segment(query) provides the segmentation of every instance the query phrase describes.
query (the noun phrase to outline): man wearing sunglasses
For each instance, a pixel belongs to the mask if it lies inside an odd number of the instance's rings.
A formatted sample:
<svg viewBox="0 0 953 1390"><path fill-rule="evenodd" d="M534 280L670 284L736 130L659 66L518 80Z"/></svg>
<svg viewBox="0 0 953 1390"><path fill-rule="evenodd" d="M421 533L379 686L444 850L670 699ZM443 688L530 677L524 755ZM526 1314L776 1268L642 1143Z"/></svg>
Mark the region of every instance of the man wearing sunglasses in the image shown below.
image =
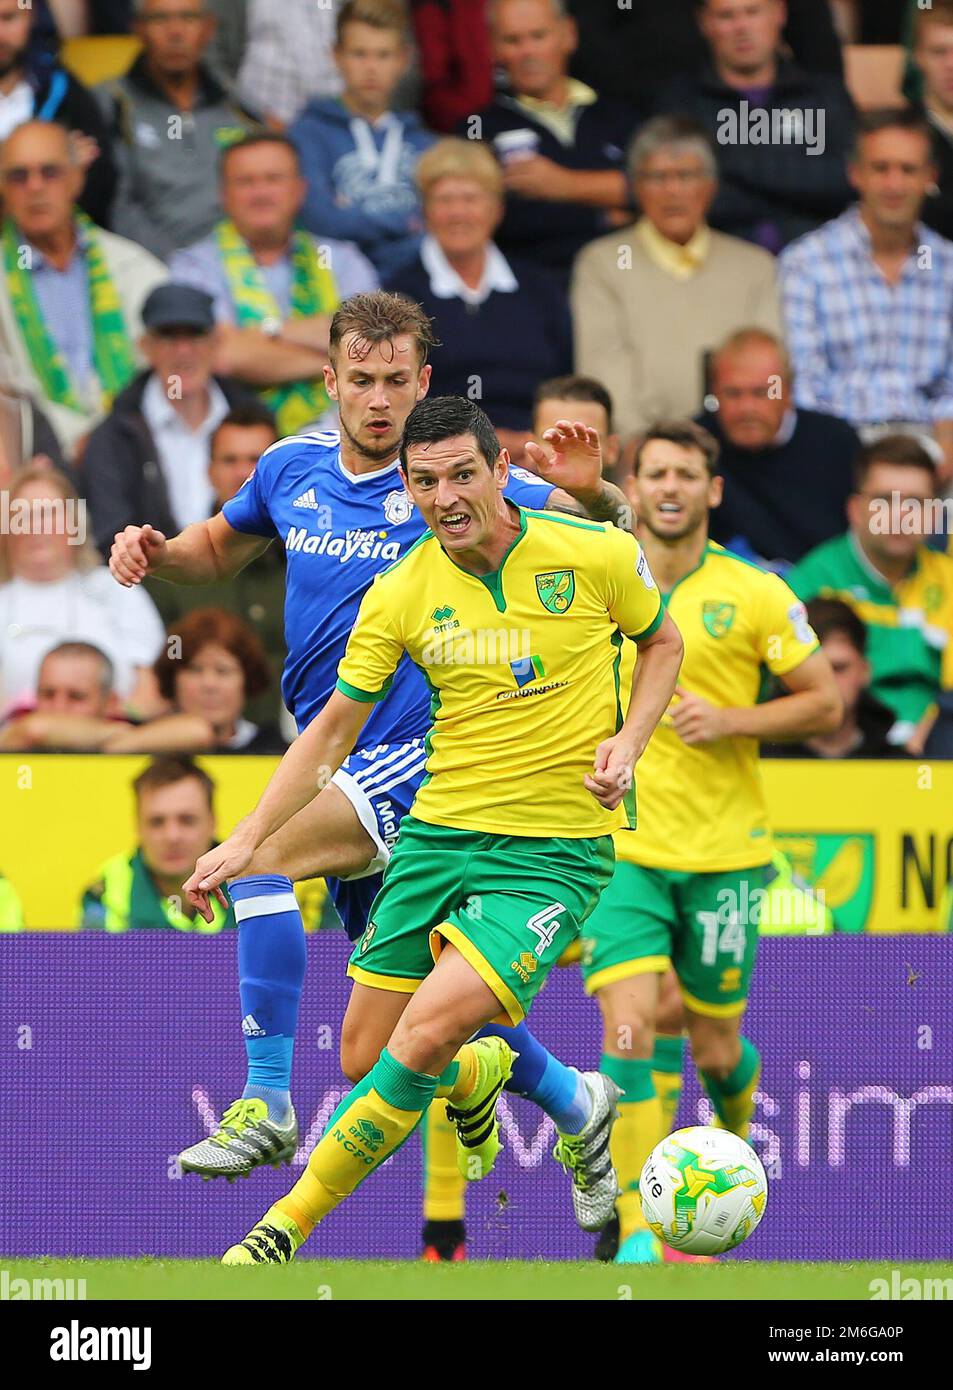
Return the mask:
<svg viewBox="0 0 953 1390"><path fill-rule="evenodd" d="M38 10L21 0L0 0L0 144L18 125L33 119L54 121L73 133L76 149L87 175L78 202L96 223L105 224L115 186L115 171L103 118L93 95L49 53L33 42L40 23Z"/></svg>
<svg viewBox="0 0 953 1390"><path fill-rule="evenodd" d="M5 212L0 237L0 360L6 360L13 387L42 402L65 454L75 460L88 433L111 406L112 400L129 382L139 366L136 345L141 329L140 308L148 292L167 277L165 267L144 248L98 228L75 206L84 177L68 132L55 123L31 121L14 130L0 150L0 190Z"/></svg>

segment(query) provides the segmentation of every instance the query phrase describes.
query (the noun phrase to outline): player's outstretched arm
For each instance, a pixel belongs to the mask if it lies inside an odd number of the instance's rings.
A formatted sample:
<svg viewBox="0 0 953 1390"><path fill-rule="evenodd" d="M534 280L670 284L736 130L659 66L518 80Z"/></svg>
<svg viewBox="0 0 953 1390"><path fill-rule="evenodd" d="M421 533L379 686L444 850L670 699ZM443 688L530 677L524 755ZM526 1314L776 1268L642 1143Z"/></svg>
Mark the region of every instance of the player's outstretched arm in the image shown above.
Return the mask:
<svg viewBox="0 0 953 1390"><path fill-rule="evenodd" d="M593 773L584 778L585 785L602 805L611 810L617 807L631 786L634 769L659 721L668 707L674 693L684 651L681 635L667 611L661 623L652 636L637 640L639 656L634 673L628 711L622 727L617 734L601 743L597 749Z"/></svg>
<svg viewBox="0 0 953 1390"><path fill-rule="evenodd" d="M109 568L115 579L125 587L132 587L151 575L179 584L205 584L232 578L266 549L270 541L264 537L243 533L231 526L220 513L207 520L193 524L171 540L151 525L128 526L121 532L116 533L110 555Z"/></svg>
<svg viewBox="0 0 953 1390"><path fill-rule="evenodd" d="M621 489L606 480L602 474L602 454L598 431L579 422L560 420L542 435L553 452L548 452L533 441L526 441L525 450L539 476L555 484L555 490L550 496L545 509L583 516L602 522L608 521L626 531L634 531L635 522L633 509Z"/></svg>
<svg viewBox="0 0 953 1390"><path fill-rule="evenodd" d="M229 906L220 884L244 871L258 847L313 799L327 784L353 747L371 709L372 704L355 700L339 691L334 691L322 709L284 755L254 810L235 829L225 841L200 858L193 873L183 886L189 900L207 921L213 920L208 895L213 892L223 906Z"/></svg>

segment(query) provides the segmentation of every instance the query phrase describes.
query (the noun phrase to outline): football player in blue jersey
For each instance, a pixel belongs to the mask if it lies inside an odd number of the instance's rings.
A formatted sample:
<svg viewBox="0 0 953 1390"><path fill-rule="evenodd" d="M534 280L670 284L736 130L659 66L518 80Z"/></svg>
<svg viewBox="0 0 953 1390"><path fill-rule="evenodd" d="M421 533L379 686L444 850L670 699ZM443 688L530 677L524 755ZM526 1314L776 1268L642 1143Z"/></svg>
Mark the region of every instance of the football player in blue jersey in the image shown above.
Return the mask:
<svg viewBox="0 0 953 1390"><path fill-rule="evenodd" d="M430 386L429 350L434 344L431 323L419 305L399 295L379 291L344 300L332 320L326 386L339 408L341 430L283 438L263 454L255 471L220 513L168 539L150 525L128 527L115 538L109 566L117 582L130 587L149 575L187 585L229 580L277 539L287 555L285 622L288 652L281 693L300 731L328 700L362 597L376 576L418 540L427 528L403 488L398 472L398 450L405 419ZM323 876L350 938L361 936L400 824L425 773L429 696L421 673L405 657L385 699L376 705L364 728L362 748L349 757L311 804L260 847L244 875L228 884L238 924L241 1021L248 1061L247 1083L240 1099L226 1109L218 1132L181 1153L182 1168L208 1177L246 1175L258 1166L291 1160L299 1139L290 1093L293 1048L306 958L304 933L292 883ZM605 1077L563 1066L522 1026L501 1031L519 1054L508 1088L537 1102L578 1154L572 1180L580 1191L598 1184L607 1194L609 1220L615 1195L606 1139L615 1114L615 1087ZM628 526L628 508L622 492L602 479L598 437L594 431L563 421L549 436L550 452L528 445L541 476L512 468L506 494L522 506L568 511ZM380 992L358 982L368 1012L380 1007ZM461 1143L469 1120L464 1111L455 1117Z"/></svg>

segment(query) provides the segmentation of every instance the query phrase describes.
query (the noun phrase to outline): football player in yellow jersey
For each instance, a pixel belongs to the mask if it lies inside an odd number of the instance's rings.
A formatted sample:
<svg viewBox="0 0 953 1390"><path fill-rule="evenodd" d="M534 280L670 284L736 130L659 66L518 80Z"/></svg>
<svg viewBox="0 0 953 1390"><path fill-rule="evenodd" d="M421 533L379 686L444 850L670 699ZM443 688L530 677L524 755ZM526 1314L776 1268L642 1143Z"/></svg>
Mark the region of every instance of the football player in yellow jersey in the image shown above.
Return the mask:
<svg viewBox="0 0 953 1390"><path fill-rule="evenodd" d="M664 1133L652 1062L661 979L672 967L679 983L693 1059L721 1124L745 1137L761 1063L756 1048L739 1032L757 945L758 918L772 846L759 768L759 739L798 739L837 728L842 708L833 675L798 600L782 580L708 541L708 514L721 500L723 480L715 473L719 446L709 433L687 420L650 429L637 453L631 494L639 519L638 535L668 611L684 637L685 655L676 698L639 762L639 830L615 835L617 866L611 883L587 922L581 948L586 991L597 995L604 1021L604 1054L600 1067L624 1092L611 1146L622 1192L618 1202L619 1262L653 1262L662 1257L660 1243L642 1222L638 1186L642 1163ZM758 705L764 670L781 679L789 694Z"/></svg>
<svg viewBox="0 0 953 1390"><path fill-rule="evenodd" d="M244 868L257 846L313 798L353 747L373 703L385 695L397 666L407 655L423 670L433 693L433 725L427 740L427 776L407 817L349 969L354 984L342 1030L342 1067L356 1084L331 1118L303 1177L224 1258L225 1264L286 1263L318 1223L410 1135L436 1094L448 1097L461 1139L462 1170L471 1178L489 1171L499 1146L496 1102L513 1056L501 1037L465 1041L493 1019L518 1024L563 948L576 937L613 872L612 832L630 821L633 770L674 691L683 646L635 538L608 525L522 510L503 498L509 462L485 414L470 402L451 397L420 402L407 420L401 448L402 479L431 529L366 592L330 699L284 757L255 810L215 852L202 857L184 888L200 911L209 912L208 895ZM556 1155L574 1175L573 1200L581 1225L605 1204L607 1220L617 1189L606 1149L616 1089L608 1080L599 1123L558 1141ZM639 646L639 673L628 689L619 684L623 637Z"/></svg>

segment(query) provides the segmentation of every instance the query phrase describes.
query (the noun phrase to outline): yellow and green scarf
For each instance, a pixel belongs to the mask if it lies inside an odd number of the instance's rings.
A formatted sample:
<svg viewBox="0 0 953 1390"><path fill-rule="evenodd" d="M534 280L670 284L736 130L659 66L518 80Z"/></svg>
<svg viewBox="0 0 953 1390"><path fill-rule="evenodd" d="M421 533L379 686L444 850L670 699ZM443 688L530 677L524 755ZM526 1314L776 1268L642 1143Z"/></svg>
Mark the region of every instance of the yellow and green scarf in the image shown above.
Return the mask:
<svg viewBox="0 0 953 1390"><path fill-rule="evenodd" d="M248 246L231 221L225 219L216 226L215 236L239 327L255 326L270 318L281 319L281 309L269 290ZM333 314L340 301L333 273L323 267L311 237L301 230L295 230L291 244L292 284L291 289L291 318ZM275 415L281 435L293 434L325 413L330 404L322 376L263 390L260 395Z"/></svg>
<svg viewBox="0 0 953 1390"><path fill-rule="evenodd" d="M80 235L81 252L86 262L95 369L102 387L102 407L108 410L117 394L128 384L136 370L134 351L123 315L120 297L109 270L96 227L85 214L76 211L75 218ZM16 321L45 397L62 406L84 413L88 409L71 378L68 364L54 342L43 318L33 285L31 271L23 262L21 237L10 218L4 221L2 233L3 260L6 283Z"/></svg>

